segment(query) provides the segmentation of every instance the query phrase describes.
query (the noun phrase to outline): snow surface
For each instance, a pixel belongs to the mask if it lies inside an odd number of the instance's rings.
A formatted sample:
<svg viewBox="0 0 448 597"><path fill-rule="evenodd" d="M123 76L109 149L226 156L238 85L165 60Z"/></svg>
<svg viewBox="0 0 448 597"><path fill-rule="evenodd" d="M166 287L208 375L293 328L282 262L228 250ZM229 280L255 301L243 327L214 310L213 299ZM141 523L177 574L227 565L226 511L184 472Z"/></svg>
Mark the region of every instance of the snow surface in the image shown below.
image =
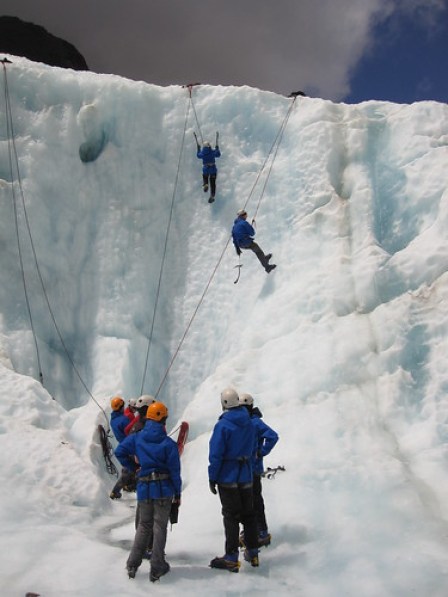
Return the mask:
<svg viewBox="0 0 448 597"><path fill-rule="evenodd" d="M57 69L13 57L7 71L15 139L28 221L48 303L37 275L15 171L10 169L5 108L0 113L0 272L0 377L4 403L0 413L0 466L3 477L0 505L1 595L16 596L32 591L46 597L160 595L301 595L305 597L386 596L445 597L448 593L447 361L448 297L448 106L431 102L402 105L373 101L353 106L300 97L294 106L263 194L268 169L252 189L293 100L251 88L199 86L192 91L200 132L186 90L177 86L162 88L117 77ZM183 492L179 522L168 535L167 556L173 570L156 585L149 585L147 561L134 580L128 580L124 566L133 539L134 493L115 503L107 497L115 479L106 472L96 427L106 423L110 397L120 392L126 398L156 392L167 371L159 396L169 406L169 429L188 419L191 432L182 460ZM239 575L209 569L208 562L224 551L219 499L209 492L207 479L208 439L220 411L219 392L228 385L253 394L267 422L281 438L265 465L287 468L263 484L272 545L261 552L259 569L243 564ZM267 277L253 254L243 253L241 280L235 285L237 259L231 244L226 248L235 212L245 204L251 219L260 198L256 239L266 252L272 251L279 268ZM202 189L193 131L212 141L219 129L221 150L216 203L209 205ZM25 302L12 199L14 178L20 244L44 383L39 384L35 347ZM172 217L146 378L144 368L171 205ZM49 311L49 304L66 348L62 344Z"/></svg>

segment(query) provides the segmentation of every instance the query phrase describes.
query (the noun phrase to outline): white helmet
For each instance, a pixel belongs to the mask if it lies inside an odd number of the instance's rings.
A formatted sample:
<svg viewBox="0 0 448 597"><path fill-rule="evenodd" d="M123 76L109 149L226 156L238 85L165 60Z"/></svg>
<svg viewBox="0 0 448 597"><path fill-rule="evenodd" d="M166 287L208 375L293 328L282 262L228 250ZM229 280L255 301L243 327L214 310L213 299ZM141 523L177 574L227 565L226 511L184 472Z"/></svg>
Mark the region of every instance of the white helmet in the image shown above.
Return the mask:
<svg viewBox="0 0 448 597"><path fill-rule="evenodd" d="M242 405L252 406L254 402L253 396L247 393L244 393L239 396L239 404Z"/></svg>
<svg viewBox="0 0 448 597"><path fill-rule="evenodd" d="M138 409L143 407L144 406L148 406L156 401L154 397L150 395L142 395L137 399L136 404L136 408Z"/></svg>
<svg viewBox="0 0 448 597"><path fill-rule="evenodd" d="M203 147L209 147L210 149L211 145L210 142L206 141L203 143Z"/></svg>
<svg viewBox="0 0 448 597"><path fill-rule="evenodd" d="M240 406L238 394L233 388L225 388L221 393L221 404L224 409L230 409L235 407Z"/></svg>
<svg viewBox="0 0 448 597"><path fill-rule="evenodd" d="M239 217L243 216L247 216L247 213L245 209L240 209L237 213L237 214Z"/></svg>
<svg viewBox="0 0 448 597"><path fill-rule="evenodd" d="M130 407L136 407L136 405L137 399L135 398L130 398L128 402Z"/></svg>

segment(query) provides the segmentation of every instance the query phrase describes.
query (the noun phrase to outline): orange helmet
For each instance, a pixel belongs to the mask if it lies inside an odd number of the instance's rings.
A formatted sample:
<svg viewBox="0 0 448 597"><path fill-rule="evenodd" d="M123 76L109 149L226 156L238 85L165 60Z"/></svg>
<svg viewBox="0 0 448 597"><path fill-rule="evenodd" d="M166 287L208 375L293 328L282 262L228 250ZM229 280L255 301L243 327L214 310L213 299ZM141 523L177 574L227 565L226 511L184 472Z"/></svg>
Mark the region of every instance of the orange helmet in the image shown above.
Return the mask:
<svg viewBox="0 0 448 597"><path fill-rule="evenodd" d="M159 402L155 402L151 404L147 408L146 418L149 419L160 422L162 419L167 418L168 414L168 409L163 403Z"/></svg>
<svg viewBox="0 0 448 597"><path fill-rule="evenodd" d="M111 399L111 407L113 411L118 411L123 407L125 403L124 401L121 397L117 396Z"/></svg>

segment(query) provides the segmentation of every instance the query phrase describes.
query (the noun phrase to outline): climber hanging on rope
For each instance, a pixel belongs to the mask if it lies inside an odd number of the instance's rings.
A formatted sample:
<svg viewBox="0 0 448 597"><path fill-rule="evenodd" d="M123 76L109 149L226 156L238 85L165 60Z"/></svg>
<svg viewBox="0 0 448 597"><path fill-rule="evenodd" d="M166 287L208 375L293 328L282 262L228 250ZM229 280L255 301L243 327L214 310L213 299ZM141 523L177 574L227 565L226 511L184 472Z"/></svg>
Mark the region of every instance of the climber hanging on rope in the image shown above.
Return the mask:
<svg viewBox="0 0 448 597"><path fill-rule="evenodd" d="M271 254L264 255L264 253L257 243L255 243L253 239L255 232L253 226L246 221L247 217L247 213L243 208L237 212L237 217L234 222L232 230L232 235L234 246L239 257L241 254L241 249L249 249L254 252L267 273L269 273L276 268L276 264L270 264L269 261L273 255Z"/></svg>
<svg viewBox="0 0 448 597"><path fill-rule="evenodd" d="M216 187L217 169L215 161L215 158L219 158L221 155L218 143L219 138L219 134L216 133L215 149L212 149L211 144L207 141L203 142L202 150L195 133L195 137L197 146L197 157L203 161L203 168L202 172L203 178L203 187L204 193L208 191L210 184L210 192L209 203L213 203L215 199Z"/></svg>

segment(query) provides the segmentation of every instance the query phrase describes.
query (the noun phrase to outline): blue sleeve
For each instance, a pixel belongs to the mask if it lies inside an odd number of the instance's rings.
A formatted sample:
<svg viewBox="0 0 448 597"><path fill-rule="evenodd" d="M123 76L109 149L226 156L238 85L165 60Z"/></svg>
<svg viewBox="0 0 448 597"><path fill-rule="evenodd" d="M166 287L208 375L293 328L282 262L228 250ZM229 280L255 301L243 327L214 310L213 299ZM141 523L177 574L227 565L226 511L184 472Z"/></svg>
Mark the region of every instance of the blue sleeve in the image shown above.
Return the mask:
<svg viewBox="0 0 448 597"><path fill-rule="evenodd" d="M215 158L219 158L221 155L221 153L218 146L217 145L214 151L214 156Z"/></svg>
<svg viewBox="0 0 448 597"><path fill-rule="evenodd" d="M259 422L259 426L261 433L259 434L259 438L261 445L260 447L261 451L261 456L263 457L268 455L274 447L278 441L279 437L277 433L265 423L260 419Z"/></svg>
<svg viewBox="0 0 448 597"><path fill-rule="evenodd" d="M121 415L115 416L117 414L113 412L113 416L111 418L111 427L116 439L120 443L126 438L125 429L126 425L129 423L129 419L125 415Z"/></svg>
<svg viewBox="0 0 448 597"><path fill-rule="evenodd" d="M136 450L135 441L138 434L132 434L122 441L117 447L115 451L115 455L120 463L123 467L132 471L136 471L138 467L137 463L135 461L134 457L136 454Z"/></svg>
<svg viewBox="0 0 448 597"><path fill-rule="evenodd" d="M203 150L199 149L197 151L197 156L200 160L201 159L203 158L202 151Z"/></svg>
<svg viewBox="0 0 448 597"><path fill-rule="evenodd" d="M253 236L255 235L255 231L253 227L246 221L243 222L244 226L244 232L248 234L249 236Z"/></svg>
<svg viewBox="0 0 448 597"><path fill-rule="evenodd" d="M180 472L180 460L178 448L177 444L172 440L170 443L170 448L168 456L168 467L170 474L171 480L174 487L175 495L180 495L182 488L182 484Z"/></svg>
<svg viewBox="0 0 448 597"><path fill-rule="evenodd" d="M219 475L222 464L222 461L226 444L224 437L224 427L218 423L215 425L209 445L209 465L208 470L209 480L215 482L219 479Z"/></svg>

